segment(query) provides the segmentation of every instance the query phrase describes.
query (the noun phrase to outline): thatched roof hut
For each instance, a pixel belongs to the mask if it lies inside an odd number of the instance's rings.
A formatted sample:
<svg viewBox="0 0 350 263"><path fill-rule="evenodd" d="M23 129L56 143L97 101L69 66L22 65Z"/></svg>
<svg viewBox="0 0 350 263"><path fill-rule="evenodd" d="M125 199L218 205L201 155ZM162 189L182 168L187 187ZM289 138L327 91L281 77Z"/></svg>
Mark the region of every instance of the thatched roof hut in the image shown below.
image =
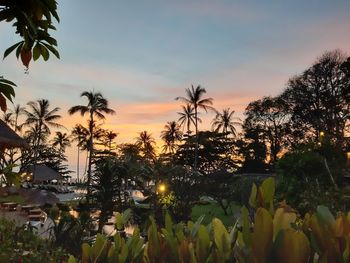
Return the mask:
<svg viewBox="0 0 350 263"><path fill-rule="evenodd" d="M28 143L15 132L7 125L4 121L0 120L0 149L13 148L24 148L29 147Z"/></svg>
<svg viewBox="0 0 350 263"><path fill-rule="evenodd" d="M32 178L34 183L39 183L44 181L59 180L63 180L63 177L56 171L49 167L45 165L37 164L37 165L33 166L35 165L30 166L27 170L27 172L32 173Z"/></svg>

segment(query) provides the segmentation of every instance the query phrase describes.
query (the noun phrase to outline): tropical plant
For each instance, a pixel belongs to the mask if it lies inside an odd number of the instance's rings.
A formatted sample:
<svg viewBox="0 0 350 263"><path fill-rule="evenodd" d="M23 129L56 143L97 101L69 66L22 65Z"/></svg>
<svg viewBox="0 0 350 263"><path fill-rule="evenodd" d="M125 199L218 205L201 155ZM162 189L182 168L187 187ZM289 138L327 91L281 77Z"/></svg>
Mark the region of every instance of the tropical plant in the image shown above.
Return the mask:
<svg viewBox="0 0 350 263"><path fill-rule="evenodd" d="M191 129L190 131L191 124L195 125L195 116L194 109L191 104L188 104L188 103L184 106L185 105L180 106L182 107L182 112L177 112L180 116L178 120L180 127L181 125L184 129L185 127L187 128L187 132L186 132L188 136L191 134ZM197 115L197 119L200 124L202 121Z"/></svg>
<svg viewBox="0 0 350 263"><path fill-rule="evenodd" d="M53 25L52 18L53 16L59 23L59 18L57 12L57 2L54 0L33 0L27 3L18 0L12 1L4 1L0 1L0 21L10 22L14 20L13 26L16 28L16 32L23 40L15 44L7 49L4 54L4 58L8 56L12 51L16 50L16 55L18 59L20 55L23 65L28 68L31 59L37 60L41 55L45 61L49 59L49 51L59 59L59 54L56 49L57 45L57 41L49 35L49 30L57 30Z"/></svg>
<svg viewBox="0 0 350 263"><path fill-rule="evenodd" d="M167 122L167 123L164 127L164 129L161 133L161 138L164 142L163 151L166 152L174 153L176 150L176 142L180 141L182 139L182 135L183 135L178 124L174 121L170 121L172 122Z"/></svg>
<svg viewBox="0 0 350 263"><path fill-rule="evenodd" d="M118 234L114 235L114 242L109 241L101 235L97 237L96 242L90 246L85 243L82 247L82 262L217 262L238 262L242 263L255 262L285 262L290 263L327 262L349 262L350 232L350 216L340 213L335 218L326 206L319 206L315 212L301 217L290 207L284 203L274 207L275 180L270 177L259 186L253 185L249 202L252 209L250 213L246 207L242 207L239 219L231 228L227 229L218 218L214 218L208 226L202 224L203 217L199 218L196 223L191 222L174 224L170 216L166 214L164 227L157 226L155 220L151 217L147 233L147 242L143 241L140 236L140 230L136 228L131 238L127 241ZM72 263L76 260L71 257L68 262Z"/></svg>
<svg viewBox="0 0 350 263"><path fill-rule="evenodd" d="M194 164L194 168L197 169L198 157L198 110L201 109L205 110L206 112L209 110L213 110L215 109L211 106L213 103L213 99L211 98L202 98L203 96L206 92L206 90L200 86L197 86L195 89L193 85L189 88L185 89L187 97L177 97L176 100L180 100L185 102L187 104L191 104L194 109L195 131L196 136L195 155Z"/></svg>
<svg viewBox="0 0 350 263"><path fill-rule="evenodd" d="M65 151L66 147L67 147L71 146L69 137L67 133L63 133L59 131L57 132L56 132L55 136L52 141L52 146L56 147L58 146L60 151L63 152Z"/></svg>
<svg viewBox="0 0 350 263"><path fill-rule="evenodd" d="M155 151L155 145L156 143L154 139L151 134L146 131L142 131L136 139L136 144L140 149L142 153L145 160L149 161L154 160L156 154Z"/></svg>
<svg viewBox="0 0 350 263"><path fill-rule="evenodd" d="M14 127L14 131L16 132L19 131L19 133L24 125L25 124L19 124L19 120L20 116L24 115L25 113L25 107L23 107L19 104L17 104L13 106L15 107L9 112L13 117L12 120L12 126Z"/></svg>
<svg viewBox="0 0 350 263"><path fill-rule="evenodd" d="M107 147L110 152L112 152L116 148L114 140L117 138L118 135L119 134L111 130L104 130L102 136L100 140L102 141L103 146Z"/></svg>
<svg viewBox="0 0 350 263"><path fill-rule="evenodd" d="M89 198L91 193L90 189L92 170L92 161L94 153L94 139L93 141L95 130L95 122L94 118L101 119L105 119L105 114L113 114L116 112L108 107L108 100L103 97L101 93L97 92L88 92L86 91L81 94L81 97L86 97L88 101L88 105L79 105L71 107L68 112L71 116L72 115L78 112L83 116L88 113L89 117L89 133L91 136L89 137L88 148L89 153L87 179L87 200L89 203Z"/></svg>
<svg viewBox="0 0 350 263"><path fill-rule="evenodd" d="M61 118L61 115L57 114L60 108L56 107L50 111L50 104L48 100L44 99L40 99L40 100L28 102L29 110L25 110L26 118L26 125L34 125L37 131L37 137L36 146L40 145L41 135L42 133L46 133L50 134L50 127L58 128L62 128L63 126L55 121Z"/></svg>
<svg viewBox="0 0 350 263"><path fill-rule="evenodd" d="M233 117L233 116L235 112L234 110L230 111L230 108L226 108L228 109L223 109L222 113L216 111L216 115L212 122L212 129L216 131L217 132L221 130L225 134L231 133L234 136L236 136L236 130L235 126L241 125L240 124L240 119L238 118Z"/></svg>
<svg viewBox="0 0 350 263"><path fill-rule="evenodd" d="M51 134L50 127L59 128L64 127L56 121L62 117L57 112L61 109L57 107L51 110L49 101L45 99L39 99L41 100L27 102L29 109L25 109L26 119L25 124L30 125L34 129L32 134L33 138L34 158L34 165L36 164L40 145L45 135Z"/></svg>
<svg viewBox="0 0 350 263"><path fill-rule="evenodd" d="M109 157L101 160L98 160L96 164L96 168L93 173L92 179L93 183L92 188L92 197L94 201L94 205L101 211L99 219L98 232L101 232L103 226L107 221L109 217L113 214L113 211L120 209L122 206L123 201L124 185L127 180L127 169L125 165L117 159L113 157Z"/></svg>
<svg viewBox="0 0 350 263"><path fill-rule="evenodd" d="M78 124L74 126L71 133L71 137L73 141L77 142L77 179L79 182L79 178L80 172L79 170L80 166L80 150L87 150L88 138L89 133L88 129L81 125L82 124Z"/></svg>
<svg viewBox="0 0 350 263"><path fill-rule="evenodd" d="M4 168L1 171L1 172L5 178L6 185L9 186L16 185L14 186L19 187L20 183L20 174L19 172L15 172L12 170L18 166L19 165L12 163L10 164L9 164Z"/></svg>
<svg viewBox="0 0 350 263"><path fill-rule="evenodd" d="M49 59L49 52L53 53L59 59L59 54L56 49L57 41L49 35L49 30L55 30L54 25L53 27L52 16L59 22L59 18L57 12L57 4L55 0L38 0L26 1L16 0L12 1L2 0L0 3L0 22L3 21L10 22L15 21L12 25L16 28L16 32L23 40L15 44L7 49L4 54L4 58L16 49L17 58L21 57L23 65L28 69L31 59L37 60L41 55L45 61ZM17 87L14 83L1 77L0 78L0 109L6 113L7 105L6 98L12 103L12 99L15 95L14 87Z"/></svg>
<svg viewBox="0 0 350 263"><path fill-rule="evenodd" d="M63 262L68 259L68 254L60 247L53 245L53 243L47 240L42 239L35 234L28 228L25 226L16 226L15 221L8 221L4 218L0 218L0 262L8 262L12 263L19 262L46 262L50 263Z"/></svg>
<svg viewBox="0 0 350 263"><path fill-rule="evenodd" d="M46 211L49 218L53 221L48 230L50 236L50 240L56 247L61 247L71 254L75 255L79 255L80 250L82 243L90 238L91 232L93 228L93 224L89 214L85 212L81 212L77 218L71 215L68 207L61 207L61 209L55 205L51 208Z"/></svg>
<svg viewBox="0 0 350 263"><path fill-rule="evenodd" d="M4 79L1 75L0 77L0 109L4 112L8 111L7 110L7 104L6 99L8 99L11 103L15 94L14 87L16 87L16 84L6 79Z"/></svg>

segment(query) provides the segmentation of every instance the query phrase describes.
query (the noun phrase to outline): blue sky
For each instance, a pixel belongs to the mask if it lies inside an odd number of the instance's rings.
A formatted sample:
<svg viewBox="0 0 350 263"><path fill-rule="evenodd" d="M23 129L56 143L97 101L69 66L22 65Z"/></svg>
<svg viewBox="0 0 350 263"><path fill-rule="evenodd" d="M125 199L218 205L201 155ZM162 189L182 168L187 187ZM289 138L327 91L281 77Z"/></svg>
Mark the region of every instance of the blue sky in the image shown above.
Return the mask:
<svg viewBox="0 0 350 263"><path fill-rule="evenodd" d="M53 105L62 108L63 121L69 129L80 117L68 117L66 113L68 108L76 104L86 103L78 96L83 90L102 91L118 114L105 120L108 127L119 132L118 142L132 141L139 132L146 129L157 137L165 122L177 119L177 115L180 105L173 98L183 95L185 88L199 84L207 88L208 96L214 98L216 108L220 109L229 107L236 110L237 116L241 116L247 104L251 101L267 95L277 95L284 87L289 77L301 72L326 50L341 49L350 55L350 1L326 1L322 0L298 1L212 1L208 0L166 1L124 1L60 0L59 5L59 14L62 22L57 25L58 31L54 33L59 43L61 59L57 60L53 56L48 62L38 61L31 64L29 74L24 74L24 69L14 55L0 62L0 73L18 84L16 102L23 104L30 100L41 98L49 99ZM4 50L18 39L9 25L0 23L0 50ZM214 116L208 115L202 128L210 127L210 119ZM70 158L71 163L75 162L73 154Z"/></svg>

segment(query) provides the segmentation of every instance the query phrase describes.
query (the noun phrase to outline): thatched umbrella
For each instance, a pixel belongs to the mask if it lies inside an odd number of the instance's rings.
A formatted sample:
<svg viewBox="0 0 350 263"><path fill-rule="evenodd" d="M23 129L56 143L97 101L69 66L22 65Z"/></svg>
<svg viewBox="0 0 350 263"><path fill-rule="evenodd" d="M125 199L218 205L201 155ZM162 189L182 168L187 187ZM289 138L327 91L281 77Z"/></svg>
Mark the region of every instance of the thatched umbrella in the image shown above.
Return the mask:
<svg viewBox="0 0 350 263"><path fill-rule="evenodd" d="M29 166L27 172L29 172L33 174L32 178L33 180L33 182L38 183L45 181L58 180L63 180L63 177L56 171L49 167L45 165L38 164L36 165Z"/></svg>
<svg viewBox="0 0 350 263"><path fill-rule="evenodd" d="M13 131L6 123L1 120L0 121L0 149L11 148L25 148L29 147L28 143L22 138Z"/></svg>

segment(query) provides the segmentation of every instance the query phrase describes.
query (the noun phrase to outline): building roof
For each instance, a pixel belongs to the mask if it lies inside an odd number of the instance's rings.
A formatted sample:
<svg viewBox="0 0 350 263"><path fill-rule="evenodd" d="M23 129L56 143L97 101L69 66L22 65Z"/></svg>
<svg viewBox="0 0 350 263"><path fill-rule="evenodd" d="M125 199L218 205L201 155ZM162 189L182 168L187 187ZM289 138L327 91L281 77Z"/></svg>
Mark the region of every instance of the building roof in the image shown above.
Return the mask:
<svg viewBox="0 0 350 263"><path fill-rule="evenodd" d="M33 173L33 182L39 182L55 180L63 180L63 177L56 171L49 167L45 165L38 164L38 165L33 166L35 165L30 166L27 170L28 172Z"/></svg>
<svg viewBox="0 0 350 263"><path fill-rule="evenodd" d="M22 138L5 123L4 121L0 120L0 148L4 149L5 148L20 148L27 147L29 146L27 142Z"/></svg>

